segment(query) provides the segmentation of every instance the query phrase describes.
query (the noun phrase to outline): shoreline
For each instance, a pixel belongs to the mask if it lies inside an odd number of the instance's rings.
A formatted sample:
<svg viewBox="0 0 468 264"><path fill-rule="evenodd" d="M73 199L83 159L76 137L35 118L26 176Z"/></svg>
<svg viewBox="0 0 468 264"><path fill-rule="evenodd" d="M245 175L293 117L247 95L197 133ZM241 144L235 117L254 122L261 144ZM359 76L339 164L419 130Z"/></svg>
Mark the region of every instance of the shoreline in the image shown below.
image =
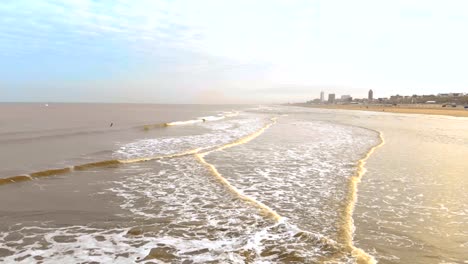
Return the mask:
<svg viewBox="0 0 468 264"><path fill-rule="evenodd" d="M354 110L361 111L384 112L394 113L415 114L437 115L441 115L459 117L468 117L468 111L458 107L456 108L443 108L439 105L400 105L396 106L388 105L319 105L311 104L302 103L298 104L291 104L296 106L312 108L327 109Z"/></svg>

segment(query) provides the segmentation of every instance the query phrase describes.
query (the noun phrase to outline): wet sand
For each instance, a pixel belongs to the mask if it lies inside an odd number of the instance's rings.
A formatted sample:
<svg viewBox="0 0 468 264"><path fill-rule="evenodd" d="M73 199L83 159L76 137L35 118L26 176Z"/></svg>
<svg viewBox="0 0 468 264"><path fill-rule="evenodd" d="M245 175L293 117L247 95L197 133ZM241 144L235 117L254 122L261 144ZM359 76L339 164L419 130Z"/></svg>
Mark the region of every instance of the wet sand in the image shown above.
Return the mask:
<svg viewBox="0 0 468 264"><path fill-rule="evenodd" d="M468 117L468 111L459 106L455 108L450 107L444 108L440 105L400 105L396 106L380 105L324 105L302 104L295 104L299 106L314 108L331 109L354 110L380 112L402 113L411 114L443 115L461 117Z"/></svg>
<svg viewBox="0 0 468 264"><path fill-rule="evenodd" d="M468 254L466 250L468 234L467 183L464 179L468 170L468 165L465 161L468 154L468 119L464 117L457 117L438 115L389 114L367 111L345 111L330 109L315 109L299 107L305 114L308 110L317 113L316 118L375 130L380 132L385 144L376 150L365 163L366 172L357 186L357 201L353 215L355 228L354 241L357 246L376 258L379 263L389 264L398 263L465 263L468 258Z"/></svg>

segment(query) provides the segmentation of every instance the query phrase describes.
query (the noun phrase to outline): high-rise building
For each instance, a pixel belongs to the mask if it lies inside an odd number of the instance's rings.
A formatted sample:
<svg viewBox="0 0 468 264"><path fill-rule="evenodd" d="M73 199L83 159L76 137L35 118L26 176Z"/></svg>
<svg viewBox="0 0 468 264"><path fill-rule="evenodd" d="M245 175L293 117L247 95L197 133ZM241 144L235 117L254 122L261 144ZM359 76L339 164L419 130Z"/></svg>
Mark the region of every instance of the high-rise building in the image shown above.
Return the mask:
<svg viewBox="0 0 468 264"><path fill-rule="evenodd" d="M324 102L324 91L321 91L320 96L320 102Z"/></svg>
<svg viewBox="0 0 468 264"><path fill-rule="evenodd" d="M368 100L371 101L373 100L373 92L371 88L368 93Z"/></svg>
<svg viewBox="0 0 468 264"><path fill-rule="evenodd" d="M328 94L328 103L334 103L335 101L335 94Z"/></svg>

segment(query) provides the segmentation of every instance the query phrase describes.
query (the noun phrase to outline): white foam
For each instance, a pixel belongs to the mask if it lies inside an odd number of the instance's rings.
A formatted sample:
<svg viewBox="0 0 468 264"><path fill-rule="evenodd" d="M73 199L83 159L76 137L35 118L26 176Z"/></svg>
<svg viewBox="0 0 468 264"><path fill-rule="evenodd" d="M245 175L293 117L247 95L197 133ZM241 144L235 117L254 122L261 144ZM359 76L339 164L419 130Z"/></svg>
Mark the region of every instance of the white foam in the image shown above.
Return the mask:
<svg viewBox="0 0 468 264"><path fill-rule="evenodd" d="M340 221L340 206L345 202L347 195L347 188L349 179L355 172L355 164L377 139L377 134L368 130L344 126L323 122L295 122L291 124L283 124L281 122L257 139L256 144L246 144L230 150L224 153L215 153L211 156L206 157L207 161L215 166L224 177L238 189L245 194L269 206L283 216L289 217L292 222L296 223L307 230L317 231L330 237L336 236L338 229L336 223ZM284 137L285 131L291 130L291 125L296 126L293 137ZM239 163L225 164L225 160L241 161ZM255 153L247 156L246 153ZM280 139L282 144L277 144Z"/></svg>
<svg viewBox="0 0 468 264"><path fill-rule="evenodd" d="M200 119L195 119L195 120L179 121L172 122L165 124L169 126L185 125L194 124L204 122Z"/></svg>
<svg viewBox="0 0 468 264"><path fill-rule="evenodd" d="M209 121L216 121L221 120L227 118L224 116L208 116L204 117L201 117L198 119L204 121L202 122Z"/></svg>
<svg viewBox="0 0 468 264"><path fill-rule="evenodd" d="M172 137L167 137L144 139L131 143L121 145L118 150L114 152L114 157L118 159L129 159L151 157L161 155L169 155L186 151L191 149L212 147L225 144L246 136L256 131L265 125L268 120L255 118L236 119L213 123L209 122L200 125L209 130L207 133L199 135Z"/></svg>
<svg viewBox="0 0 468 264"><path fill-rule="evenodd" d="M196 119L184 121L177 121L166 123L167 126L171 126L188 125L196 124L206 122L223 120L229 117L235 117L239 115L239 112L224 112L218 114L214 116L205 116L196 118Z"/></svg>
<svg viewBox="0 0 468 264"><path fill-rule="evenodd" d="M248 254L253 258L253 263L272 263L284 261L284 255L303 258L304 262L315 263L324 257L336 255L341 249L336 237L339 209L345 193L345 184L354 171L355 162L372 142L373 134L366 130L341 126L323 122L299 122L289 123L285 121L271 128L254 141L205 156L235 186L243 193L268 205L287 219L278 223L264 217L257 208L226 191L225 187L213 178L209 171L191 156L149 162L118 169L114 173L121 172L125 177L116 177L111 187L101 191L103 195L116 195L111 201L116 203L122 211L120 215L124 223L139 222L145 235L127 236L130 227L105 229L80 226L60 228L50 228L39 232L23 229L21 233L45 240L46 245L39 248L38 244L23 245L14 255L2 260L11 261L18 257L27 257L23 262L32 262L32 257L38 255L53 263L75 263L89 261L127 263L146 256L152 248L161 247L170 249L177 263L188 260L198 264L213 261L229 263L244 263ZM178 153L182 150L226 144L257 131L269 120L264 117L246 115L241 117L197 124L206 130L206 134L141 140L128 144L122 145L115 155L120 158L137 158ZM77 241L64 243L56 242L54 237L59 235L70 237ZM338 262L352 263L352 256L346 254ZM294 136L287 135L294 128ZM117 256L126 252L128 256ZM5 240L0 236L0 244Z"/></svg>

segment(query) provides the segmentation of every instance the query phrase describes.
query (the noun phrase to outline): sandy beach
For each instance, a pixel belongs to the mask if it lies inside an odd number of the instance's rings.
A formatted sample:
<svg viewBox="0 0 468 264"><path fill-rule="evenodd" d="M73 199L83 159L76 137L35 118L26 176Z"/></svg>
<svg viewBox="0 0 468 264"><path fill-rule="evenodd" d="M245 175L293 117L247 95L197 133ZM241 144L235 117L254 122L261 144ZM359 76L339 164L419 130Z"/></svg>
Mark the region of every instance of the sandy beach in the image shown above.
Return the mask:
<svg viewBox="0 0 468 264"><path fill-rule="evenodd" d="M314 108L332 109L353 110L381 112L401 113L414 114L442 115L462 117L468 117L468 111L459 106L455 108L449 107L445 108L440 105L424 105L420 104L416 105L398 105L396 106L384 105L325 105L305 104L294 104L300 106Z"/></svg>

